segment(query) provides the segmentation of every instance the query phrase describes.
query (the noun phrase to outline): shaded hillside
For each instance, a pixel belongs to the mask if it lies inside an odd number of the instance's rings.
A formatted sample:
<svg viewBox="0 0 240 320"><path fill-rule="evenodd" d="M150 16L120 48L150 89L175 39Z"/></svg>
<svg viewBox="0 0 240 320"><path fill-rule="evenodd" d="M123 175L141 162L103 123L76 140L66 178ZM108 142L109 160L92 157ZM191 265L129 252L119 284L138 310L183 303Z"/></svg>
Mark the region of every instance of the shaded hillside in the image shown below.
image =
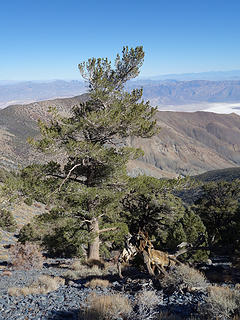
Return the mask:
<svg viewBox="0 0 240 320"><path fill-rule="evenodd" d="M199 175L192 177L194 178L201 181L205 182L216 181L222 181L222 180L231 182L232 181L238 179L240 179L240 167L236 167L238 168L228 168L224 169L216 170L209 171Z"/></svg>
<svg viewBox="0 0 240 320"><path fill-rule="evenodd" d="M129 168L133 175L145 172L146 173L158 177L166 176L171 178L177 174L188 175L200 174L206 171L231 167L236 167L240 165L240 116L233 114L226 115L204 112L187 113L181 112L164 112L162 111L157 113L157 120L162 129L159 134L151 139L135 139L129 142L132 146L140 147L144 150L145 154L143 158L129 164ZM36 121L40 118L45 120L49 118L48 110L49 106L54 106L62 113L67 114L72 106L87 99L87 95L83 95L78 97L63 99L58 99L50 101L43 101L26 105L20 105L10 106L0 111L0 160L2 165L13 166L19 163L27 163L38 160L35 151L30 149L29 145L25 142L28 136L36 136L38 132Z"/></svg>

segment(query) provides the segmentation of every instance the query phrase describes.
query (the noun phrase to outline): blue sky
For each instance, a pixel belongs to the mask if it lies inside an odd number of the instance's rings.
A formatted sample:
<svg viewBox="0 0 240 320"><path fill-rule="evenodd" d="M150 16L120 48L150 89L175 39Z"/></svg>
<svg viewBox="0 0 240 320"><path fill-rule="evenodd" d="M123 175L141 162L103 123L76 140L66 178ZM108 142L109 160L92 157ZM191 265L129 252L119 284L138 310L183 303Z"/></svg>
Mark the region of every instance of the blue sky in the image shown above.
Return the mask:
<svg viewBox="0 0 240 320"><path fill-rule="evenodd" d="M227 70L240 69L240 0L123 0L119 1L113 0L88 0L0 0L0 80L73 79L81 79L77 67L78 63L90 57L109 57L113 59L116 53L121 51L123 45L134 46L143 45L146 55L141 74L144 77L172 73L199 72L217 70Z"/></svg>

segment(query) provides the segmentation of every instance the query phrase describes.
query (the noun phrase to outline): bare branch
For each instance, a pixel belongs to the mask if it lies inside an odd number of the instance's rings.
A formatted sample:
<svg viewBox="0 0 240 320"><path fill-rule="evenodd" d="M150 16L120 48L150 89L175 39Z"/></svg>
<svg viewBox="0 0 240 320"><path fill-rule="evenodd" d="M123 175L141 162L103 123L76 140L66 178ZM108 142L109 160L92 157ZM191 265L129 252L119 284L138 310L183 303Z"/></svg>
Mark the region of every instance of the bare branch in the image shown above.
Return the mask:
<svg viewBox="0 0 240 320"><path fill-rule="evenodd" d="M98 234L99 232L99 234L104 232L113 231L118 229L118 227L108 227L110 228L106 228L99 230Z"/></svg>
<svg viewBox="0 0 240 320"><path fill-rule="evenodd" d="M81 165L83 164L77 164L75 165L74 165L68 173L65 179L63 180L58 189L60 191L64 183L67 181L71 174L73 170L80 166Z"/></svg>

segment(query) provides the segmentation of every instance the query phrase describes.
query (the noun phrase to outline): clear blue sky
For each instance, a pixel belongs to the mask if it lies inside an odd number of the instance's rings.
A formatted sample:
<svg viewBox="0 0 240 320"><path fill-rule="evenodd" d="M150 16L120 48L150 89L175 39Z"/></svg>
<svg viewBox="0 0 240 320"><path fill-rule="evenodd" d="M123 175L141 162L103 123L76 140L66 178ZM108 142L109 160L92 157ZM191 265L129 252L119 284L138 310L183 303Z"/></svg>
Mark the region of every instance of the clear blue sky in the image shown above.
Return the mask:
<svg viewBox="0 0 240 320"><path fill-rule="evenodd" d="M121 50L124 45L132 46L143 45L147 56L140 76L152 76L161 74L240 69L240 0L101 0L0 0L0 80L66 79L81 79L76 64L90 57L108 57L113 58Z"/></svg>

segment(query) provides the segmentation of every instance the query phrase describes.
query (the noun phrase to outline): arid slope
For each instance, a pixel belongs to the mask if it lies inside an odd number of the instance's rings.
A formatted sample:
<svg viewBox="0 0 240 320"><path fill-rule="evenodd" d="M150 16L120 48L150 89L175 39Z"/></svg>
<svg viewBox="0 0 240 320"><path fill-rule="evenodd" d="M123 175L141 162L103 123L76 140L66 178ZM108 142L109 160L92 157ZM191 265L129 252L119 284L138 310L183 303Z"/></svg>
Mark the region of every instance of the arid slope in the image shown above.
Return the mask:
<svg viewBox="0 0 240 320"><path fill-rule="evenodd" d="M206 112L196 112L195 113L158 111L157 116L157 120L162 129L159 134L151 139L133 139L128 142L132 145L140 147L144 150L145 154L143 158L129 164L129 168L133 175L143 172L155 176L160 177L165 176L170 177L179 174L199 174L209 170L240 166L240 116L233 114L218 114ZM20 105L10 106L0 111L0 163L5 166L15 166L19 163L26 164L36 160L35 151L30 148L26 141L27 137L38 135L37 119L41 118L46 120L49 116L47 111L50 106L56 107L63 113L68 114L71 107L87 99L86 95L76 97L72 98L50 100L33 103L26 105Z"/></svg>

